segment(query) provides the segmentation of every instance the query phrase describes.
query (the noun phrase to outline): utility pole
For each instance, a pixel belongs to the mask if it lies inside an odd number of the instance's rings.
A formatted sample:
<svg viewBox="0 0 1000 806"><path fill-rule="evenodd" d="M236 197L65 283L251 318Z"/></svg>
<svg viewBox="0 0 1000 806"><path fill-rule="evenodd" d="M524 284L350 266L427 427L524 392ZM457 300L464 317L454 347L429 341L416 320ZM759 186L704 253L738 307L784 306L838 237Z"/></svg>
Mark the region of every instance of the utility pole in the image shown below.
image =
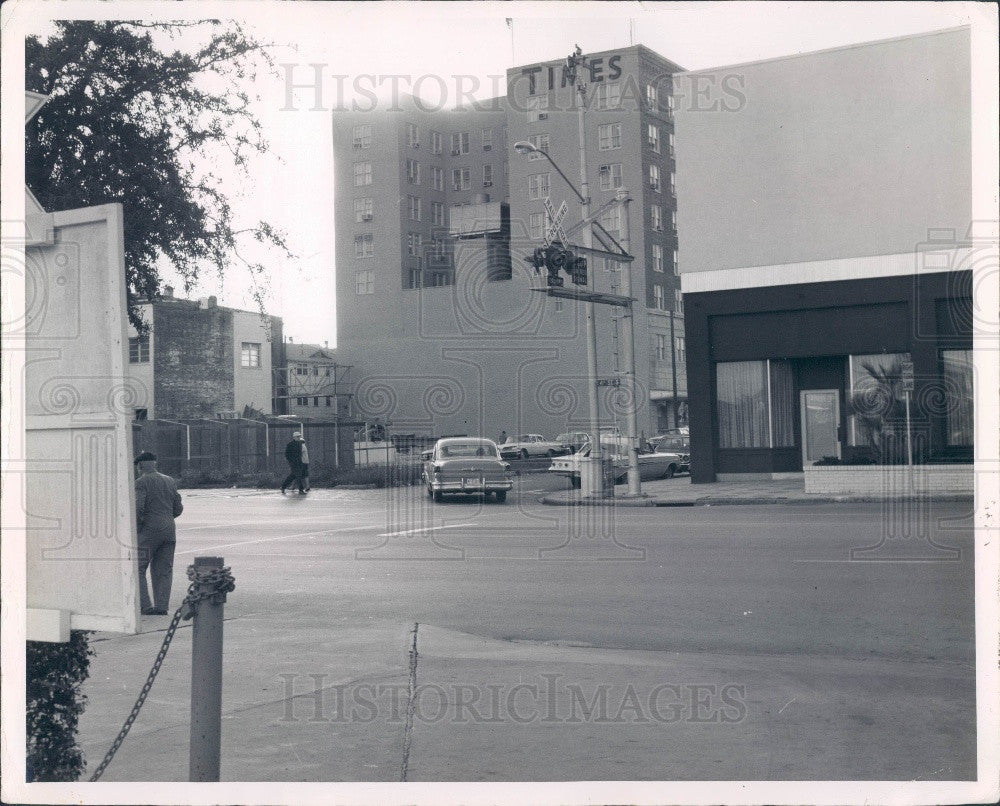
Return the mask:
<svg viewBox="0 0 1000 806"><path fill-rule="evenodd" d="M673 396L672 404L673 414L673 428L679 427L679 406L677 398L678 389L677 384L677 374L676 361L677 353L675 341L674 309L669 310L670 334L671 363Z"/></svg>
<svg viewBox="0 0 1000 806"><path fill-rule="evenodd" d="M628 443L628 496L633 497L641 496L641 483L638 462L637 386L636 381L634 339L634 320L633 305L625 306L623 316L626 320L623 330L626 393L629 397L626 419L626 427ZM623 236L621 245L626 253L631 253L630 244L629 193L623 188L616 193L623 213ZM619 264L622 278L621 293L625 298L631 298L631 263L623 262Z"/></svg>
<svg viewBox="0 0 1000 806"><path fill-rule="evenodd" d="M597 465L589 476L592 485L585 493L591 495L603 495L603 451L600 438L599 415L599 399L597 389L596 327L594 302L589 300L584 303L585 311L587 354L588 396L591 442L591 461ZM575 89L574 98L577 111L580 172L581 219L588 222L590 215L590 199L587 166L585 126L585 105L584 100L586 89L581 69L585 59L578 45L573 54L567 58L567 67L571 66ZM587 225L583 232L583 246L590 249L593 243L591 227ZM596 271L590 271L587 291L596 291Z"/></svg>

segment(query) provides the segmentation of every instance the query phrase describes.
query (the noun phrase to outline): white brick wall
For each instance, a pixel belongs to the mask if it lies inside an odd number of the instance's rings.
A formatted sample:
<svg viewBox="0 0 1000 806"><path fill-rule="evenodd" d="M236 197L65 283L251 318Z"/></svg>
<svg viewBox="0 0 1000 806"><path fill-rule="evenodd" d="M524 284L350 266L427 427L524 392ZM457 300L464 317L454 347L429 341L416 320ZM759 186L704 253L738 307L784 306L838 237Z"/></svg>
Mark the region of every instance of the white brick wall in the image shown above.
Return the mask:
<svg viewBox="0 0 1000 806"><path fill-rule="evenodd" d="M972 495L974 484L974 466L970 464L949 465L879 466L804 466L805 489L807 493L830 495L867 495L872 497L910 495Z"/></svg>

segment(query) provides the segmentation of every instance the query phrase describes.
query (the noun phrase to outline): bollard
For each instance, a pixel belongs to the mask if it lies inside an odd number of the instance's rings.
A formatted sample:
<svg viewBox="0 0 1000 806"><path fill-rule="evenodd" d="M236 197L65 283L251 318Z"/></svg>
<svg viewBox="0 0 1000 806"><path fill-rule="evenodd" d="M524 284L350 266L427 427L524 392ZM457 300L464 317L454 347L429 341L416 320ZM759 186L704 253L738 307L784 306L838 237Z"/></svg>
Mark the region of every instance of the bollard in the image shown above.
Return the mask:
<svg viewBox="0 0 1000 806"><path fill-rule="evenodd" d="M224 593L220 593L195 603L194 609L192 653L190 751L189 780L195 782L220 781L221 712ZM195 581L201 576L223 567L223 559L219 557L196 557L194 561ZM196 592L214 588L202 582Z"/></svg>

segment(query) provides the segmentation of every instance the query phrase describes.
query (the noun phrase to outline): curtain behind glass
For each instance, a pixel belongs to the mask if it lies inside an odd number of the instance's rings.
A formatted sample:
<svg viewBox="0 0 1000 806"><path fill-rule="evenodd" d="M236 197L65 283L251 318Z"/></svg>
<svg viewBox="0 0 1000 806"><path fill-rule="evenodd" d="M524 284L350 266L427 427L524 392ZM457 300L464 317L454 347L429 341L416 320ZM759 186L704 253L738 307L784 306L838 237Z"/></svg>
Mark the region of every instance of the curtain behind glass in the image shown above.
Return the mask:
<svg viewBox="0 0 1000 806"><path fill-rule="evenodd" d="M717 398L720 448L769 447L766 361L749 361L745 362L729 362L717 364Z"/></svg>
<svg viewBox="0 0 1000 806"><path fill-rule="evenodd" d="M774 448L794 447L794 419L797 413L792 367L790 361L778 360L770 360L772 436Z"/></svg>
<svg viewBox="0 0 1000 806"><path fill-rule="evenodd" d="M947 442L948 446L972 446L974 437L973 372L971 350L943 350L942 355L943 373L947 398L946 403L946 414Z"/></svg>

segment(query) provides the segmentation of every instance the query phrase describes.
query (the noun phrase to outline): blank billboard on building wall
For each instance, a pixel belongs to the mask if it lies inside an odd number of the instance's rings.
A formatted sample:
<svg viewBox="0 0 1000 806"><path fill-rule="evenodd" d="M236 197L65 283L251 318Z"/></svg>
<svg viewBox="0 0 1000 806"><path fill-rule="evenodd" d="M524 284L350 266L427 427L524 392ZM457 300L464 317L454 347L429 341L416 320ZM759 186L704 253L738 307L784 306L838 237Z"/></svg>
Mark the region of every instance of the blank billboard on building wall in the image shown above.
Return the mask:
<svg viewBox="0 0 1000 806"><path fill-rule="evenodd" d="M123 230L121 206L117 204L28 217L30 236L25 249L26 314L23 322L25 415L24 478L26 589L29 640L66 640L69 628L134 632L137 626L135 516L130 423L136 391L125 378L126 348Z"/></svg>

